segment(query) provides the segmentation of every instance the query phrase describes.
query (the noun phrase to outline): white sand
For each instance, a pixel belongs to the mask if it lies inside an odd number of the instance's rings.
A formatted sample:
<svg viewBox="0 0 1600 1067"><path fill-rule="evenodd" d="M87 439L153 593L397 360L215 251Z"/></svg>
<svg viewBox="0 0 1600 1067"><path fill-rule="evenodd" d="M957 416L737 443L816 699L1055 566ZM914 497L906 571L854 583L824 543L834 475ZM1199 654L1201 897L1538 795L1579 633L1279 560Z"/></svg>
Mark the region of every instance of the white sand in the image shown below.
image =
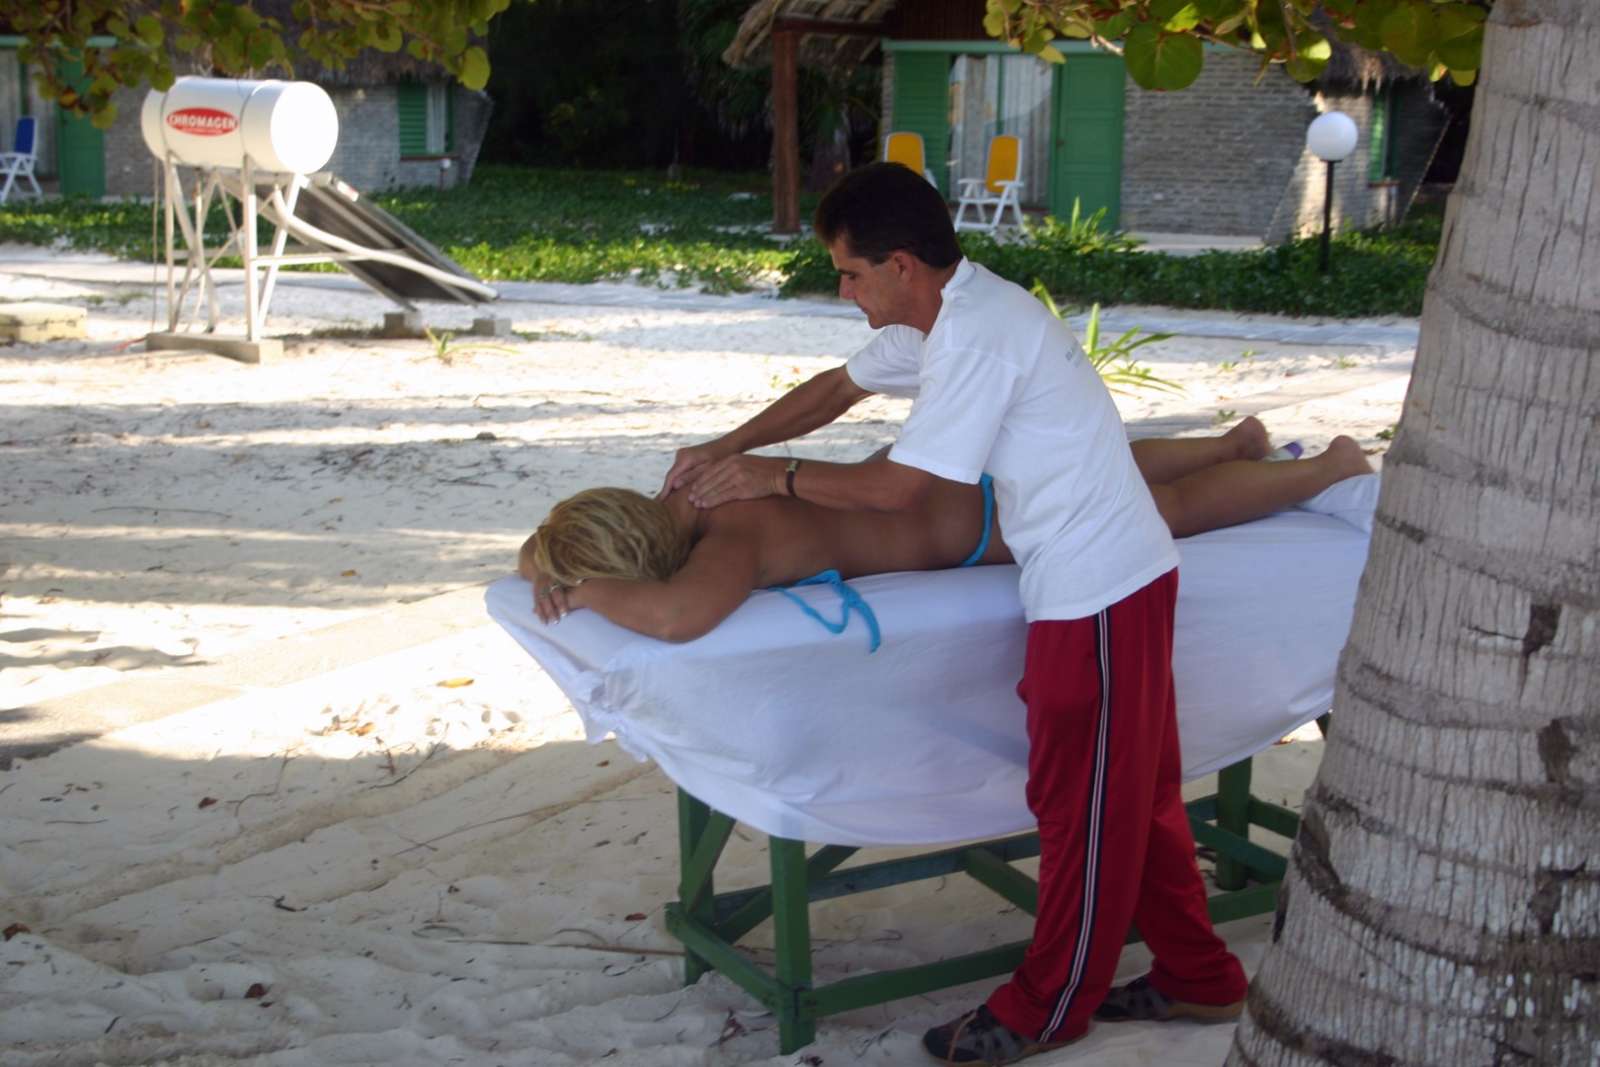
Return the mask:
<svg viewBox="0 0 1600 1067"><path fill-rule="evenodd" d="M710 299L597 286L594 305L570 304L572 287L524 287L494 310L527 335L481 347L308 338L268 368L126 346L149 328L148 269L0 246L0 298L90 303L91 340L0 348L6 419L0 429L0 744L9 752L73 731L102 735L0 772L0 927L27 926L0 945L0 1063L9 1064L889 1064L922 1062L920 1030L976 1003L989 983L826 1019L815 1046L778 1057L773 1017L718 976L685 990L660 909L676 892L676 825L671 783L607 745L587 747L562 696L477 607L477 587L508 569L517 544L553 501L587 484L655 485L675 449L745 418L787 385L831 365L869 336L864 321L833 304ZM1298 438L1314 450L1341 431L1381 450L1378 434L1397 420L1411 352L1365 345L1180 337L1140 351L1157 374L1183 383L1185 393L1124 398L1133 431L1209 432L1218 412L1260 413L1279 439ZM815 908L818 978L936 958L1026 936L1027 919L979 887L950 879ZM1220 1063L1229 1027L1100 1026L1085 1042L1034 1063ZM353 288L296 280L279 288L272 333L375 324L387 303ZM875 399L795 451L830 458L856 457L890 440L904 404ZM1270 799L1295 801L1315 768L1319 742L1280 745L1258 762L1257 782ZM719 886L764 881L764 839L741 829ZM1224 930L1249 966L1260 957L1265 919ZM460 330L472 311L429 309L430 323ZM762 927L744 940L762 957L771 935ZM1236 317L1192 316L1228 331ZM1131 949L1122 969L1138 974L1144 959Z"/></svg>

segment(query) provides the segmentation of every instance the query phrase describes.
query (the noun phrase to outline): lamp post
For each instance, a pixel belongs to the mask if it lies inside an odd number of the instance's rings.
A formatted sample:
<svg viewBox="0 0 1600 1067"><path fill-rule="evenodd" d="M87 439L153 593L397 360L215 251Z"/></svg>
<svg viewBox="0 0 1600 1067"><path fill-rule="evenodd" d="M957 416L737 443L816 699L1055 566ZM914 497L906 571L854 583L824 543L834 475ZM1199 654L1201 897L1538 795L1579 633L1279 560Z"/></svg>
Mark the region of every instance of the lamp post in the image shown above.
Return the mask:
<svg viewBox="0 0 1600 1067"><path fill-rule="evenodd" d="M1311 122L1307 131L1307 147L1315 155L1327 163L1320 262L1320 271L1325 274L1329 271L1330 251L1331 215L1334 186L1334 169L1337 162L1349 156L1357 144L1358 129L1354 121L1344 113L1336 110L1323 113Z"/></svg>

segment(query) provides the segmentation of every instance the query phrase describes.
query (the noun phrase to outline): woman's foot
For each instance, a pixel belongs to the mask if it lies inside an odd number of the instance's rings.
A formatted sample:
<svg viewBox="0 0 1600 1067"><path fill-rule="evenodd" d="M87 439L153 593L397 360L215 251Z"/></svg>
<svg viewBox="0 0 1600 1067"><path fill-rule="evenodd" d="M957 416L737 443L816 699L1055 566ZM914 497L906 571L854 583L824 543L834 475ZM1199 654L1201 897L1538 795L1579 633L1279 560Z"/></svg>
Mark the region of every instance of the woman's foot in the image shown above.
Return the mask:
<svg viewBox="0 0 1600 1067"><path fill-rule="evenodd" d="M1270 438L1264 425L1255 416L1248 416L1222 435L1222 440L1228 443L1233 449L1233 458L1243 460L1257 460L1266 456L1271 450Z"/></svg>
<svg viewBox="0 0 1600 1067"><path fill-rule="evenodd" d="M1352 437L1341 435L1332 439L1327 448L1316 460L1332 467L1337 480L1373 473L1373 467L1358 443Z"/></svg>

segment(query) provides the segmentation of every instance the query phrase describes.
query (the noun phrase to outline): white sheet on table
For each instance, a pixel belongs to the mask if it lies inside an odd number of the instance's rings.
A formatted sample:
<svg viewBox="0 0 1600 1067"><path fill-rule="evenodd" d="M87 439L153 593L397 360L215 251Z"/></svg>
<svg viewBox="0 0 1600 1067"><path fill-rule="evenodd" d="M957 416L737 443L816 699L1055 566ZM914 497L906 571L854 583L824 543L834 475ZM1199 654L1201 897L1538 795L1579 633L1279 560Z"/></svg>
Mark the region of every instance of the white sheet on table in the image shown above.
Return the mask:
<svg viewBox="0 0 1600 1067"><path fill-rule="evenodd" d="M833 636L778 593L758 591L710 635L678 646L636 634L582 610L549 627L533 616L529 584L515 577L495 582L485 595L489 612L543 666L571 700L594 742L612 733L628 752L655 760L675 783L715 808L769 834L815 842L853 845L942 843L1027 829L1025 712L1013 689L1022 668L1025 633L1014 566L872 576L851 582L877 613L883 646L869 656L867 629L854 614L845 633ZM1378 478L1367 476L1340 483L1306 506L1248 524L1183 540L1174 660L1186 778L1198 777L1250 755L1330 708L1336 662L1347 634L1367 549ZM828 618L838 618L840 597L829 587L810 587L798 592Z"/></svg>

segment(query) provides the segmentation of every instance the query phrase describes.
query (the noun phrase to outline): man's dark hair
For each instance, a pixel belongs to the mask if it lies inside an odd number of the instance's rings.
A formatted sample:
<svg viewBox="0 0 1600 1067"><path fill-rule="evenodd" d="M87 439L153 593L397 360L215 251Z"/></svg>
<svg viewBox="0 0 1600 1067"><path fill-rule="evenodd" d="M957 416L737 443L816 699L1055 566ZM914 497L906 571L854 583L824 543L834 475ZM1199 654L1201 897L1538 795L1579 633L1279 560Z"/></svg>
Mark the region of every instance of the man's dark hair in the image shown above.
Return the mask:
<svg viewBox="0 0 1600 1067"><path fill-rule="evenodd" d="M850 252L877 265L898 249L910 252L930 267L941 268L955 264L962 256L943 196L925 178L899 163L876 162L851 171L838 180L821 199L814 218L814 232L827 245L843 237Z"/></svg>

